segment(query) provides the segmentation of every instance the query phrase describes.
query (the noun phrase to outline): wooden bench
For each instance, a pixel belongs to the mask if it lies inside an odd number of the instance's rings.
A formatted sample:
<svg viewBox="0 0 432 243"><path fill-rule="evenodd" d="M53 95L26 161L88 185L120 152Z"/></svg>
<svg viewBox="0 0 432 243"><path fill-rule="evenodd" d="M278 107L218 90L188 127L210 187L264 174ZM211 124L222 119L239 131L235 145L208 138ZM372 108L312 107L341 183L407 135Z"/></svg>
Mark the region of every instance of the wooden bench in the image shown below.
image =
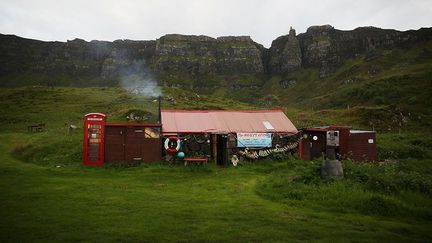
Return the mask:
<svg viewBox="0 0 432 243"><path fill-rule="evenodd" d="M42 124L33 125L27 126L28 133L29 132L43 132L45 129L45 125L44 123Z"/></svg>
<svg viewBox="0 0 432 243"><path fill-rule="evenodd" d="M188 163L203 164L207 164L208 160L208 158L185 158L183 159L185 167Z"/></svg>

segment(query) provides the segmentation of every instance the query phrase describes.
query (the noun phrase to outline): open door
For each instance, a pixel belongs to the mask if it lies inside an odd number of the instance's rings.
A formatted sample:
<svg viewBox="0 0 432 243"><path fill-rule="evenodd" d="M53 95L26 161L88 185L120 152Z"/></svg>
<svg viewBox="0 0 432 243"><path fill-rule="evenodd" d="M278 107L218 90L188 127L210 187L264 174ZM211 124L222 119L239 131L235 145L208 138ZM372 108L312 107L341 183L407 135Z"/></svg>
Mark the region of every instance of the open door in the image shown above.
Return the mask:
<svg viewBox="0 0 432 243"><path fill-rule="evenodd" d="M318 158L322 158L326 151L326 133L322 132L316 132L318 133L314 133L310 134L310 147L311 159Z"/></svg>
<svg viewBox="0 0 432 243"><path fill-rule="evenodd" d="M217 135L217 165L222 166L227 166L228 164L228 160L227 141L227 137L222 135Z"/></svg>

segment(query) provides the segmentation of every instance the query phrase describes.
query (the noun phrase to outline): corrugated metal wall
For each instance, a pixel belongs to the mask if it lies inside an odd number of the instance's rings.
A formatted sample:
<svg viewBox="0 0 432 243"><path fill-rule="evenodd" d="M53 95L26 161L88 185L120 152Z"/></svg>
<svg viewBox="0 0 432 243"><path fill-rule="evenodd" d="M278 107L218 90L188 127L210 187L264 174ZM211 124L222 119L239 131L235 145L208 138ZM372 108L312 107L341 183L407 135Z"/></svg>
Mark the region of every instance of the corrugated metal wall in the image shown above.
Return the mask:
<svg viewBox="0 0 432 243"><path fill-rule="evenodd" d="M348 157L358 162L363 161L377 161L376 144L376 136L375 132L364 132L362 133L350 133L349 140L349 148Z"/></svg>
<svg viewBox="0 0 432 243"><path fill-rule="evenodd" d="M110 163L131 163L152 162L161 160L161 147L160 128L139 126L106 126L105 149L105 162Z"/></svg>
<svg viewBox="0 0 432 243"><path fill-rule="evenodd" d="M301 143L301 159L306 160L313 160L311 159L322 157L322 154L325 154L327 146L326 143L326 131L334 130L335 131L339 131L339 146L336 147L336 153L340 154L341 159L349 158L355 161L377 161L376 142L376 133L373 131L366 131L350 130L350 127L346 126L332 126L328 127L307 128L302 131L303 137ZM315 135L317 139L313 139Z"/></svg>

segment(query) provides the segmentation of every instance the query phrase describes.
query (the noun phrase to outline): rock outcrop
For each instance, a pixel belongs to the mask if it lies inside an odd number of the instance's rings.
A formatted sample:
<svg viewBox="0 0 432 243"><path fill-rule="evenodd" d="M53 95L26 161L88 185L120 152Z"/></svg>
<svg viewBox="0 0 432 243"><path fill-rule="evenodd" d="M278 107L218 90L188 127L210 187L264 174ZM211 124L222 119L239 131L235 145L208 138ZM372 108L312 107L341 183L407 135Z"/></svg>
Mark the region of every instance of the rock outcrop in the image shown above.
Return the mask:
<svg viewBox="0 0 432 243"><path fill-rule="evenodd" d="M432 28L425 28L415 31L404 31L388 30L371 27L364 27L349 31L338 30L329 25L309 27L305 33L297 35L294 29L290 29L289 34L276 38L268 50L247 36L211 38L207 36L196 36L172 34L163 36L157 40L144 41L118 40L113 42L99 41L88 42L80 39L64 42L47 42L21 38L13 35L0 35L0 86L14 86L38 83L58 85L106 85L115 84L122 73L130 71L131 67L149 69L155 75L197 78L209 75L234 75L243 74L254 75L288 73L303 68L319 68L321 77L325 78L334 72L345 60L362 55L372 56L380 49L409 46L419 42L432 40Z"/></svg>
<svg viewBox="0 0 432 243"><path fill-rule="evenodd" d="M280 37L272 43L270 50L270 60L268 65L270 72L274 73L278 73L287 72L299 69L302 64L302 55L299 42L297 38L296 33L294 29L290 28L289 34L286 36Z"/></svg>
<svg viewBox="0 0 432 243"><path fill-rule="evenodd" d="M174 72L191 75L224 74L253 73L251 74L263 73L264 67L261 56L261 51L249 36L236 37L220 37L216 39L205 36L189 36L177 35L166 35L157 40L155 52L152 60L153 68L156 73L170 73Z"/></svg>
<svg viewBox="0 0 432 243"><path fill-rule="evenodd" d="M363 27L350 31L343 31L335 29L328 24L323 26L313 26L308 28L307 32L298 36L302 52L302 61L303 67L315 67L320 68L320 77L326 77L335 71L341 64L341 63L349 58L353 58L363 54L370 55L380 48L391 48L408 46L421 41L432 40L432 28L425 29L421 29L417 31L410 31L402 32L394 30L389 30L372 27Z"/></svg>
<svg viewBox="0 0 432 243"><path fill-rule="evenodd" d="M119 40L113 42L99 41L95 41L87 42L80 39L64 42L46 42L22 38L11 35L0 35L0 53L2 53L0 60L0 78L14 80L14 77L26 77L28 85L37 83L57 85L105 85L99 80L114 79L118 77L120 71L135 61L140 60L146 61L150 60L153 55L155 45L155 41L141 41ZM20 85L20 83L8 83L2 82L0 85L7 85L9 86ZM99 79L98 83L93 83L88 80Z"/></svg>
<svg viewBox="0 0 432 243"><path fill-rule="evenodd" d="M394 30L389 30L372 27L363 27L350 31L343 31L335 29L329 25L309 27L306 32L295 36L295 32L291 30L289 35L279 37L273 41L270 50L270 60L268 65L270 73L281 73L293 71L301 67L314 67L320 69L320 77L324 78L333 73L341 64L341 63L349 58L353 58L364 54L369 55L374 53L377 49L384 48L405 47L421 41L432 40L432 28L423 28L417 31L410 31L402 32Z"/></svg>

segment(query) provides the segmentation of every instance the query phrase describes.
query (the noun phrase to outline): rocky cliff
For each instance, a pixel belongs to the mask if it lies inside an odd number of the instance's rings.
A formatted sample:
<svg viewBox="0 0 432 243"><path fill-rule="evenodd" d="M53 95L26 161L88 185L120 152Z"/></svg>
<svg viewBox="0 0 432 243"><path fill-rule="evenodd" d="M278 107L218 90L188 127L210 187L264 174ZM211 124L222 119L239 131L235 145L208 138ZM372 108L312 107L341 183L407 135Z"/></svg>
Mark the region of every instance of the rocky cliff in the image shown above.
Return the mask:
<svg viewBox="0 0 432 243"><path fill-rule="evenodd" d="M166 35L157 40L143 41L119 40L113 42L99 41L88 42L78 39L65 42L46 42L22 38L12 35L0 35L0 86L12 86L39 83L58 85L104 85L115 84L120 76L125 72L129 72L131 66L150 69L154 75L168 77L173 74L190 78L212 75L235 75L244 74L253 75L287 73L303 68L320 68L320 77L324 78L330 74L346 60L361 55L373 55L377 49L409 46L424 41L432 40L432 28L425 28L415 31L402 32L394 30L387 30L371 27L364 27L349 31L338 30L328 25L311 27L304 33L297 35L292 28L287 35L276 38L268 50L247 36L210 38L206 36Z"/></svg>
<svg viewBox="0 0 432 243"><path fill-rule="evenodd" d="M0 78L9 85L20 84L23 79L27 79L27 83L57 84L59 79L63 79L73 84L87 85L88 80L97 79L101 80L115 78L119 75L119 71L137 60L141 60L146 61L151 59L154 53L156 41L141 41L119 40L113 42L97 41L86 42L80 39L64 42L48 42L26 39L11 35L0 35L0 42ZM6 82L12 79L15 83Z"/></svg>
<svg viewBox="0 0 432 243"><path fill-rule="evenodd" d="M361 55L367 55L371 56L375 55L378 49L389 49L397 47L408 47L420 42L432 40L432 28L423 28L417 31L410 31L402 32L394 30L389 30L372 27L363 27L350 31L344 31L335 29L328 24L323 26L313 26L308 28L306 33L299 34L296 38L299 43L301 51L301 67L309 68L310 67L316 67L320 69L320 77L324 78L330 74L346 60ZM287 53L297 53L297 47L294 43L292 35L280 37L273 42L270 49L273 59L279 58L280 62L275 65L270 64L270 71L277 72L291 71L294 64L299 63L296 55L290 58ZM285 47L281 53L277 52L283 45ZM286 67L281 69L277 67Z"/></svg>
<svg viewBox="0 0 432 243"><path fill-rule="evenodd" d="M264 73L264 66L262 60L262 49L264 48L253 42L251 38L247 36L239 37L220 37L216 39L210 37L202 36L166 35L157 40L154 55L152 59L153 69L155 73L170 73L174 72L191 75L202 75L220 73L226 74L241 73Z"/></svg>

